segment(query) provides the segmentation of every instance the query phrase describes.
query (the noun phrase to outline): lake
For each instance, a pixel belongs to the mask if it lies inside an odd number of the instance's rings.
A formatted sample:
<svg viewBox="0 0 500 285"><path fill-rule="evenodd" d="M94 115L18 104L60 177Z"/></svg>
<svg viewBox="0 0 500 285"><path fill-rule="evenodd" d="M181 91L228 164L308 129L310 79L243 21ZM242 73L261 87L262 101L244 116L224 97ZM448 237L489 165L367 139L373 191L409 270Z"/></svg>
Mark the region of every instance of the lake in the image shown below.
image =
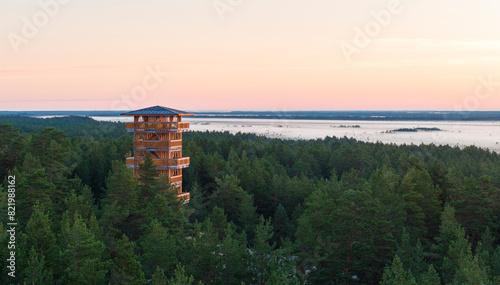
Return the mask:
<svg viewBox="0 0 500 285"><path fill-rule="evenodd" d="M463 147L473 145L492 150L500 154L500 121L491 122L487 121L482 122L432 121L356 121L334 120L298 120L264 119L203 118L185 117L182 119L191 123L190 129L194 131L227 131L234 133L241 132L258 134L273 138L292 139L316 139L330 136L354 138L361 141L401 144L426 144L447 145ZM132 122L132 117L91 117L98 121ZM412 129L414 128L436 128L442 131L387 132L399 129Z"/></svg>

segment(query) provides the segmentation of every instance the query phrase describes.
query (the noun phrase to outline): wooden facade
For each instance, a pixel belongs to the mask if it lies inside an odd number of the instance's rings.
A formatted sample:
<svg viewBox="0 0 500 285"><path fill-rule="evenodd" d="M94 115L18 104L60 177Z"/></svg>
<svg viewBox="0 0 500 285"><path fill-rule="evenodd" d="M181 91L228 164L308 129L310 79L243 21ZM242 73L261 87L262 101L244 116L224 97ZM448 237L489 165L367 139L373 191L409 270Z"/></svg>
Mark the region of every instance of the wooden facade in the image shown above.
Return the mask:
<svg viewBox="0 0 500 285"><path fill-rule="evenodd" d="M134 176L137 180L140 174L139 165L143 163L145 155L149 152L158 172L157 179L162 176L166 176L168 182L172 183L178 190L177 196L186 201L190 200L190 194L182 191L182 169L188 167L190 163L190 158L182 156L182 132L189 130L189 122L182 122L182 116L195 115L190 113L160 106L155 106L122 114L122 116L133 116L135 121L126 124L127 132L133 132L134 152L134 156L126 159L127 167L134 169Z"/></svg>

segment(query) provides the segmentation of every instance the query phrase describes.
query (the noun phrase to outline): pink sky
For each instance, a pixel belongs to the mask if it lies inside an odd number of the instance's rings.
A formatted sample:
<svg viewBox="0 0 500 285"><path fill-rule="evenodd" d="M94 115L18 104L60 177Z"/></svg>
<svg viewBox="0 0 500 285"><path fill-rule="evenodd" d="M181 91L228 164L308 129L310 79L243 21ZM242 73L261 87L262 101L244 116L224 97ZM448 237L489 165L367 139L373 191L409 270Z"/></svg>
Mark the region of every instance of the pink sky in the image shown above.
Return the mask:
<svg viewBox="0 0 500 285"><path fill-rule="evenodd" d="M0 110L94 110L133 109L157 105L189 110L452 110L465 106L471 110L500 110L500 2L493 0L482 1L428 0L393 2L389 1L343 0L288 1L282 0L242 0L240 5L226 6L239 1L220 0L146 1L118 0L46 0L32 1L4 0L0 3L1 34L0 49ZM369 32L368 43L362 46L356 45L357 29L364 30L375 22L379 29ZM23 32L26 18L30 23L43 20L43 12L48 20L34 28L38 30L27 38ZM347 59L341 46L355 47L358 52ZM391 15L387 22L376 22L374 14ZM161 73L157 81L149 74L156 69ZM227 8L223 14L214 8L214 4ZM390 4L398 8L396 12L389 10ZM489 86L482 86L489 79ZM39 3L48 3L45 8Z"/></svg>

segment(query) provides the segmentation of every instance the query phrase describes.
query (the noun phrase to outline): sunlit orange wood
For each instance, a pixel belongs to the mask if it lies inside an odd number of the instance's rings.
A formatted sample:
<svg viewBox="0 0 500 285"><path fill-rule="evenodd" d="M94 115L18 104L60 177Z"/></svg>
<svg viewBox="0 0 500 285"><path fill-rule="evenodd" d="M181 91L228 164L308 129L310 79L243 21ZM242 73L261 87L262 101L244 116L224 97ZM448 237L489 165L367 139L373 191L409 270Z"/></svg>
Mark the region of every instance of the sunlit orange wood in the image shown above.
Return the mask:
<svg viewBox="0 0 500 285"><path fill-rule="evenodd" d="M177 189L178 197L187 202L190 198L190 194L182 191L182 169L188 167L190 163L190 157L182 157L182 132L189 130L189 122L182 122L182 116L191 116L195 114L160 106L155 106L148 108L142 109L125 113L121 116L134 116L134 121L130 123L126 123L126 128L128 132L133 132L134 144L134 156L126 159L126 164L128 168L134 169L134 176L137 180L140 172L139 165L143 163L145 155L149 152L158 172L158 178L162 176L166 176L168 182L173 184Z"/></svg>

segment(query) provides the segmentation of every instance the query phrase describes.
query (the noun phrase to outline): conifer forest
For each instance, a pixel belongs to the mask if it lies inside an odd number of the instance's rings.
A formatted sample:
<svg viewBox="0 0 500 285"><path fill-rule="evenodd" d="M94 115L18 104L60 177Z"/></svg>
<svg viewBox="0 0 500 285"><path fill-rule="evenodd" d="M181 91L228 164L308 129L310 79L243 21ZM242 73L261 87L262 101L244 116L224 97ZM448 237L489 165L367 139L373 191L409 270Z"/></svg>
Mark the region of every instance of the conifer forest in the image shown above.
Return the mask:
<svg viewBox="0 0 500 285"><path fill-rule="evenodd" d="M183 171L183 190L192 194L189 203L182 203L176 196L173 187L163 179L155 179L155 167L150 157L145 157L138 180L126 166L124 158L131 155L133 142L123 123L98 122L86 117L68 117L45 119L16 116L0 116L0 257L2 261L0 284L277 284L398 284L500 284L500 157L497 153L472 146L464 148L430 145L401 145L361 142L353 139L329 137L315 140L282 140L249 134L221 132L184 132L183 153L191 159L191 166ZM14 245L9 230L9 203L15 203L16 232ZM9 277L8 261L15 245L15 278ZM9 196L9 185L15 183L15 196Z"/></svg>

